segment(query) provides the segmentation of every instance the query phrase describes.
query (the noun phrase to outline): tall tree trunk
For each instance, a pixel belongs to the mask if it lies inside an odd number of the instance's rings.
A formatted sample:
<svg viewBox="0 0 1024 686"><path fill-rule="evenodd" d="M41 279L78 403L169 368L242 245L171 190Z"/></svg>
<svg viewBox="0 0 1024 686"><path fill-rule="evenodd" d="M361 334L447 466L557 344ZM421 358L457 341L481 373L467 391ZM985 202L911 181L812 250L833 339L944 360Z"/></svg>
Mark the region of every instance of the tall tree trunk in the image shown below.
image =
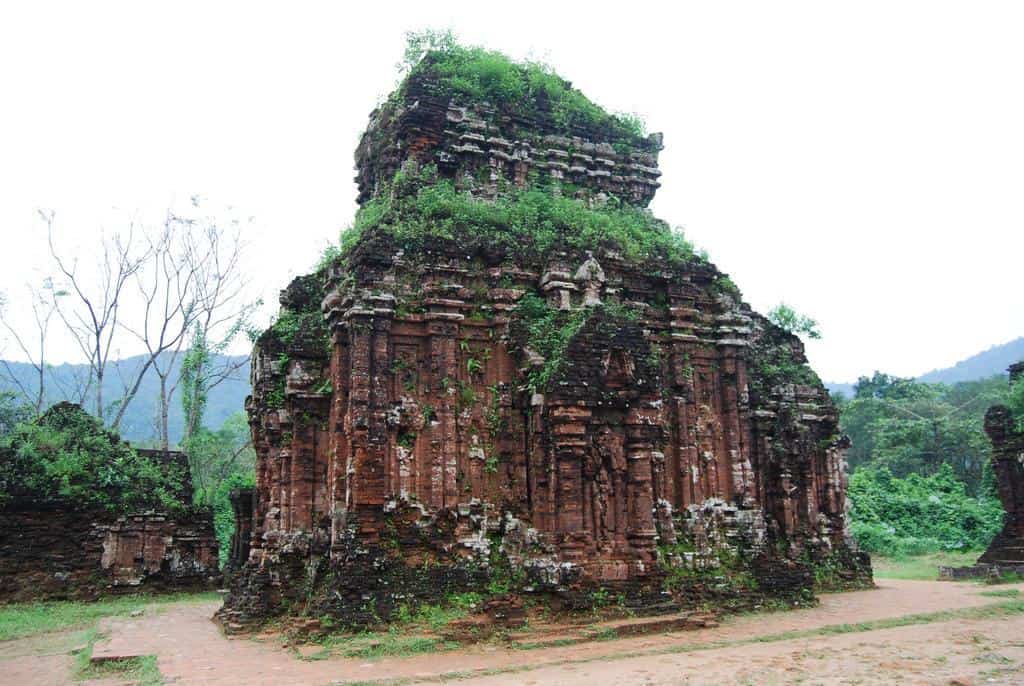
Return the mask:
<svg viewBox="0 0 1024 686"><path fill-rule="evenodd" d="M166 375L159 375L160 389L159 395L160 411L160 438L161 448L164 452L169 450L169 400L167 396L166 383Z"/></svg>

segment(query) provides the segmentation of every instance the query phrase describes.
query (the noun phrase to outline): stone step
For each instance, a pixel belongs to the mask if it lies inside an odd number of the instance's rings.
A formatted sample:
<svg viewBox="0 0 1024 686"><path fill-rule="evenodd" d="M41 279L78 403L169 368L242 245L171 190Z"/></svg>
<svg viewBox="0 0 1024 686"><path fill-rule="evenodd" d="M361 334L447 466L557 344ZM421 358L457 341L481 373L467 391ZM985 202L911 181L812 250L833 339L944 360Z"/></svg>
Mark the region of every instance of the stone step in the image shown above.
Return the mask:
<svg viewBox="0 0 1024 686"><path fill-rule="evenodd" d="M636 618L577 626L554 625L510 636L508 641L512 646L537 648L570 645L593 641L679 631L687 631L718 626L717 617L710 613L685 613L672 616L663 616Z"/></svg>

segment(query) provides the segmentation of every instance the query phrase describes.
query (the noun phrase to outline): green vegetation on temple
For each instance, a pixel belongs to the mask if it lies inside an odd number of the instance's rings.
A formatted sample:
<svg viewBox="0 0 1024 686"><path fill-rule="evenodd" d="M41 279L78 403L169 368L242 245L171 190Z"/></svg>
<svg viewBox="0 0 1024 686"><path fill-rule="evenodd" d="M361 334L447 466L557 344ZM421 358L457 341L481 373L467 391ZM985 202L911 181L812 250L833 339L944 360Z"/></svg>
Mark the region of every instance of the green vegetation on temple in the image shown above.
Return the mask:
<svg viewBox="0 0 1024 686"><path fill-rule="evenodd" d="M679 267L704 260L682 234L645 210L611 199L603 204L590 206L579 200L556 195L543 188L516 189L493 200L482 199L456 189L451 181L439 179L433 166L418 169L410 162L395 175L392 185L361 206L353 225L341 235L341 255L349 256L371 232L391 247L413 253L431 248L440 242L449 242L468 252L479 250L490 253L501 253L522 265L542 265L555 250L612 251L631 261L650 264L654 269Z"/></svg>
<svg viewBox="0 0 1024 686"><path fill-rule="evenodd" d="M177 511L183 507L181 497L185 475L178 465L171 463L157 463L139 454L77 405L59 402L35 421L18 424L10 435L4 438L0 447L6 454L0 460L0 506L15 498L27 496L37 500L67 502L84 509L96 508L118 513L154 507Z"/></svg>
<svg viewBox="0 0 1024 686"><path fill-rule="evenodd" d="M408 34L405 55L400 67L406 76L396 93L401 97L412 80L430 82L440 91L438 95L451 94L472 102L486 102L507 112L524 115L534 115L549 112L551 122L560 132L569 133L578 128L600 131L611 142L623 142L636 147L646 147L644 122L637 116L628 114L611 114L591 101L545 63L534 61L518 62L499 52L476 46L460 45L450 32L425 31Z"/></svg>

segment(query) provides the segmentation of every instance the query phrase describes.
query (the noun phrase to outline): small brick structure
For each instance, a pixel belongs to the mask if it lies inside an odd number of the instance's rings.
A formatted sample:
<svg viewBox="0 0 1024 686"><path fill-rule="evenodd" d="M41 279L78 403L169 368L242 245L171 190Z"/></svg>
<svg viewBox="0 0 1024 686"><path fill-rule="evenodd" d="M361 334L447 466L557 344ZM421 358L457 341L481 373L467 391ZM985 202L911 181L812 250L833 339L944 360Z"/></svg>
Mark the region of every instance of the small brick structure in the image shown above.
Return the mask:
<svg viewBox="0 0 1024 686"><path fill-rule="evenodd" d="M1017 430L1017 418L1007 406L995 405L986 412L984 426L992 445L991 464L996 477L998 495L1005 512L1003 526L974 566L958 568L940 567L940 576L953 579L988 576L999 576L1006 573L1024 574L1024 432ZM1008 370L1011 383L1024 383L1024 361L1011 365Z"/></svg>
<svg viewBox="0 0 1024 686"><path fill-rule="evenodd" d="M540 594L558 608L587 608L610 593L642 613L698 605L717 595L714 569L738 555L751 580L738 596L806 598L818 564L828 568L841 585L871 585L870 563L848 537L844 438L829 394L808 367L801 342L749 308L712 264L697 259L684 267L642 264L608 250L559 251L514 263L499 251L436 240L410 255L371 234L343 261L293 281L281 294L282 313L292 325L264 332L253 351L253 394L247 403L257 460L256 489L237 500L236 516L251 518L251 538L232 544L232 559L241 564L220 617L232 629L295 608L357 627L381 622L403 605L437 601L453 591L485 589L500 571L516 581L516 592ZM374 113L355 155L361 203L388 191L386 184L403 165L435 164L441 177L484 200L531 186L593 203L614 196L643 208L658 190L660 135L612 145L604 131L581 128L556 135L546 114L512 116L484 103L460 102L424 77ZM517 303L528 293L545 300L549 308L587 315L564 351L564 363L543 389L527 390L525 376L544 362L519 335ZM693 570L695 583L669 591L663 584L673 567ZM605 303L633 310L637 318L618 317Z"/></svg>
<svg viewBox="0 0 1024 686"><path fill-rule="evenodd" d="M143 589L153 591L215 588L220 580L218 565L218 547L211 510L193 507L191 480L186 477L177 496L183 507L175 513L150 510L117 514L101 509L82 510L73 503L42 499L23 493L0 509L0 602L52 599L94 598L102 595ZM188 475L188 457L179 451L138 450L157 464L179 467Z"/></svg>

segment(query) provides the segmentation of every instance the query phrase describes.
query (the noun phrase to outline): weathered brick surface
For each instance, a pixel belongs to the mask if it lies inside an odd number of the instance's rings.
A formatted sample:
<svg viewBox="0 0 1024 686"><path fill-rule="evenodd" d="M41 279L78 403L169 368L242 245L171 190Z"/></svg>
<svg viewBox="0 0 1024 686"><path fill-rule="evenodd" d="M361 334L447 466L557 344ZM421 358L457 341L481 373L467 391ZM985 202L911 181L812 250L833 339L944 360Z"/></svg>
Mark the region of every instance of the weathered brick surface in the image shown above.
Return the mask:
<svg viewBox="0 0 1024 686"><path fill-rule="evenodd" d="M217 566L217 545L209 512L193 513L176 516L156 512L140 513L115 518L105 511L78 511L66 504L16 503L0 511L0 601L16 601L69 598L93 598L103 594L134 590L164 590L214 587L219 577Z"/></svg>
<svg viewBox="0 0 1024 686"><path fill-rule="evenodd" d="M156 511L132 512L119 516L103 509L83 510L79 503L39 498L37 494L19 493L0 510L0 602L68 598L92 598L105 594L139 589L156 590L211 588L219 583L218 550L211 510L194 508L186 454L173 451L138 450L157 464L180 468L185 477L177 494L183 508L174 514ZM71 411L84 412L79 407L68 405Z"/></svg>
<svg viewBox="0 0 1024 686"><path fill-rule="evenodd" d="M438 240L412 256L369 234L345 261L293 282L281 295L290 323L263 334L253 355L253 395L247 405L258 459L249 555L221 616L230 625L299 605L358 625L403 603L422 602L494 577L499 564L510 565L518 590L546 593L565 607L585 607L596 588L614 589L639 609L701 601L716 593L706 579L672 595L662 583L673 565L700 571L716 567L727 552L757 578L755 595L791 596L808 591L814 563L826 563L851 585L871 583L867 557L853 550L846 528L844 441L828 393L805 365L802 345L720 286L723 276L706 261L664 269L629 262L613 252L557 253L516 265L499 253ZM599 130L556 137L537 123L412 90L404 106L376 112L356 154L361 200L370 199L407 159L432 163L480 197L501 193L504 185L567 184L583 200L613 193L644 206L656 190L658 135L632 150L601 143ZM564 352L564 363L544 389L528 392L525 377L538 361L517 326L516 302L529 292L541 296L554 308L591 312ZM600 303L627 308L638 316L627 318Z"/></svg>

